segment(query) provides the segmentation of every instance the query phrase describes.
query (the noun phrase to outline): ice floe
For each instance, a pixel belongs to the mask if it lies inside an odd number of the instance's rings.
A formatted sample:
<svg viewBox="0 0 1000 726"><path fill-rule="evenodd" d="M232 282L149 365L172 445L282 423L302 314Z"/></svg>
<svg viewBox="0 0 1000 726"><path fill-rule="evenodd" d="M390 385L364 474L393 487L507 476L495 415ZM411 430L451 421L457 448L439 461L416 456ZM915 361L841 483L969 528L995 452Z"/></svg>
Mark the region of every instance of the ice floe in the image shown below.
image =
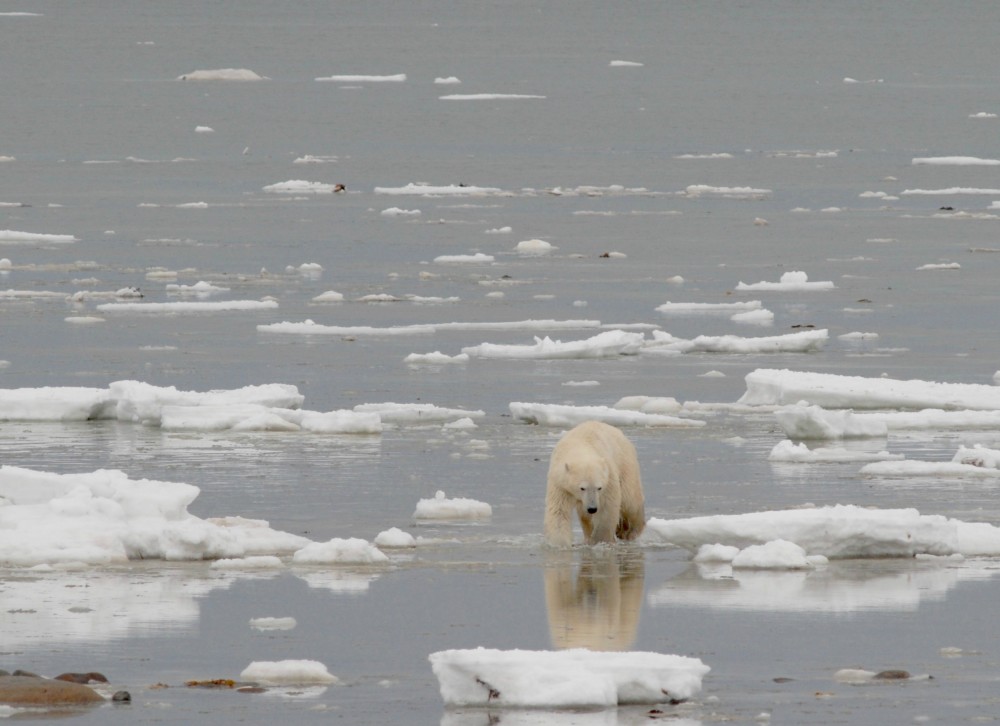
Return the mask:
<svg viewBox="0 0 1000 726"><path fill-rule="evenodd" d="M72 235L64 234L57 234L35 233L12 230L0 230L0 244L13 244L17 245L24 244L71 244L79 241L79 238Z"/></svg>
<svg viewBox="0 0 1000 726"><path fill-rule="evenodd" d="M988 410L982 411L927 409L916 411L868 411L860 412L844 409L827 409L801 401L797 404L775 409L775 415L786 436L797 439L820 439L871 438L886 437L891 431L928 430L992 429L1000 425L1000 411Z"/></svg>
<svg viewBox="0 0 1000 726"><path fill-rule="evenodd" d="M294 660L290 659L278 661L253 661L240 673L240 679L264 685L334 684L339 682L338 678L331 674L323 663L313 660Z"/></svg>
<svg viewBox="0 0 1000 726"><path fill-rule="evenodd" d="M295 551L291 561L293 565L366 564L380 564L389 562L389 558L374 545L360 538L335 538L325 542L312 542L305 545Z"/></svg>
<svg viewBox="0 0 1000 726"><path fill-rule="evenodd" d="M200 297L207 297L214 294L218 294L230 292L230 288L223 287L214 285L206 281L200 281L192 285L170 284L165 285L165 290L168 294L185 295L190 295Z"/></svg>
<svg viewBox="0 0 1000 726"><path fill-rule="evenodd" d="M803 443L795 443L789 440L784 440L775 445L768 457L771 462L805 463L862 462L877 461L902 460L903 456L899 454L891 454L884 450L875 452L869 451L848 449L841 447L819 447L811 449Z"/></svg>
<svg viewBox="0 0 1000 726"><path fill-rule="evenodd" d="M502 190L498 188L459 184L455 185L436 185L411 183L401 187L374 187L374 194L391 195L444 196L487 196L501 194Z"/></svg>
<svg viewBox="0 0 1000 726"><path fill-rule="evenodd" d="M992 449L977 444L972 447L960 446L950 462L932 461L920 461L880 462L862 467L860 474L873 476L894 477L929 476L938 477L964 477L974 479L993 479L1000 478L1000 450Z"/></svg>
<svg viewBox="0 0 1000 726"><path fill-rule="evenodd" d="M439 350L434 352L425 354L412 353L407 355L404 359L405 363L413 365L436 365L456 363L467 363L470 359L469 354L461 353L453 356L442 353Z"/></svg>
<svg viewBox="0 0 1000 726"><path fill-rule="evenodd" d="M563 404L551 404L520 402L511 402L508 407L514 417L523 421L540 425L569 428L588 420L599 420L615 426L686 427L704 427L707 423L702 420L622 408L602 406L575 406Z"/></svg>
<svg viewBox="0 0 1000 726"><path fill-rule="evenodd" d="M737 403L749 405L782 405L795 404L801 401L827 408L881 409L945 409L1000 410L1000 387L989 385L933 382L920 380L901 380L886 378L870 378L811 372L771 369L758 369L746 375L746 391Z"/></svg>
<svg viewBox="0 0 1000 726"><path fill-rule="evenodd" d="M665 353L672 354L706 352L711 353L736 353L740 354L761 353L812 352L823 348L829 337L826 329L804 331L775 336L753 337L743 337L732 335L712 336L702 335L690 340L678 338L663 331L652 331L652 341L646 343L641 350L645 353Z"/></svg>
<svg viewBox="0 0 1000 726"><path fill-rule="evenodd" d="M681 194L689 198L710 197L716 197L751 200L757 200L767 198L773 191L769 189L746 187L713 186L702 184L696 184L687 186Z"/></svg>
<svg viewBox="0 0 1000 726"><path fill-rule="evenodd" d="M522 100L545 99L545 95L523 94L499 93L478 93L474 94L451 94L438 97L440 100L453 101L470 101L493 100Z"/></svg>
<svg viewBox="0 0 1000 726"><path fill-rule="evenodd" d="M378 434L383 430L382 419L377 413L368 413L345 410L322 412L292 409L249 404L230 405L164 406L160 414L160 428L170 431L295 432L301 431L322 434Z"/></svg>
<svg viewBox="0 0 1000 726"><path fill-rule="evenodd" d="M739 302L719 303L677 302L666 302L655 308L656 311L672 315L688 315L719 314L730 315L738 313L758 310L762 308L762 302L757 300Z"/></svg>
<svg viewBox="0 0 1000 726"><path fill-rule="evenodd" d="M536 256L545 255L550 253L557 248L547 241L539 239L530 239L521 241L516 245L515 250L518 254L526 256Z"/></svg>
<svg viewBox="0 0 1000 726"><path fill-rule="evenodd" d="M382 422L396 424L412 424L439 423L464 418L480 418L486 415L483 410L471 410L441 407L432 404L422 403L404 403L384 402L359 404L354 407L354 411L360 413L373 413L378 415Z"/></svg>
<svg viewBox="0 0 1000 726"><path fill-rule="evenodd" d="M199 488L185 483L129 479L123 471L105 470L79 474L48 473L3 465L0 474L0 563L16 566L69 563L106 564L135 559L195 560L290 554L311 543L306 538L269 528L267 521L230 517L202 519L186 511L199 493Z"/></svg>
<svg viewBox="0 0 1000 726"><path fill-rule="evenodd" d="M800 271L790 271L782 274L778 282L771 282L763 281L749 284L740 281L735 288L740 291L810 291L835 289L836 285L831 281L809 281L807 273Z"/></svg>
<svg viewBox="0 0 1000 726"><path fill-rule="evenodd" d="M187 314L271 310L279 307L278 302L274 300L230 300L224 301L153 302L119 302L103 303L96 306L97 311L116 313L132 313L155 314L165 313L176 314Z"/></svg>
<svg viewBox="0 0 1000 726"><path fill-rule="evenodd" d="M367 83L397 83L406 81L408 76L404 73L399 74L381 75L349 74L332 75L325 77L319 77L315 78L316 81L325 82Z"/></svg>
<svg viewBox="0 0 1000 726"><path fill-rule="evenodd" d="M462 348L461 352L470 356L478 358L511 359L558 359L601 358L638 354L643 344L644 336L640 333L633 333L620 330L609 330L584 340L564 342L547 337L541 338L536 336L534 345L512 345L485 343Z"/></svg>
<svg viewBox="0 0 1000 726"><path fill-rule="evenodd" d="M468 498L447 498L444 491L438 490L432 498L419 499L412 517L418 520L475 520L488 518L492 517L492 508L488 503Z"/></svg>
<svg viewBox="0 0 1000 726"><path fill-rule="evenodd" d="M159 387L136 381L116 381L106 388L70 387L55 387L0 389L0 420L47 421L75 421L111 419L154 425L158 425L164 406L206 406L254 404L267 407L298 408L304 399L295 386L284 384L268 384L229 390L202 392L179 391L173 387Z"/></svg>
<svg viewBox="0 0 1000 726"><path fill-rule="evenodd" d="M970 156L946 156L942 157L918 157L912 159L912 165L947 165L970 166L995 166L1000 165L1000 160L996 159L983 158Z"/></svg>
<svg viewBox="0 0 1000 726"><path fill-rule="evenodd" d="M950 188L930 189L906 189L901 192L901 195L920 195L939 196L962 195L1000 195L1000 189L994 188L960 187L948 187Z"/></svg>
<svg viewBox="0 0 1000 726"><path fill-rule="evenodd" d="M779 408L775 410L775 417L787 437L798 439L830 439L884 437L889 432L885 421L855 415L852 411L843 409L829 410L800 402L799 404Z"/></svg>
<svg viewBox="0 0 1000 726"><path fill-rule="evenodd" d="M429 334L442 331L479 330L483 331L552 330L568 330L601 328L601 321L584 319L465 322L455 322L433 323L382 327L364 326L331 326L319 324L309 319L299 323L287 322L257 325L257 331L287 334L328 335L348 336L359 335L384 335L388 336L401 335Z"/></svg>
<svg viewBox="0 0 1000 726"><path fill-rule="evenodd" d="M483 253L475 253L470 255L442 255L435 257L433 261L438 264L490 264L496 261L494 256Z"/></svg>
<svg viewBox="0 0 1000 726"><path fill-rule="evenodd" d="M415 547L417 543L416 537L396 527L393 527L380 533L374 538L373 543L376 547L385 548L408 548Z"/></svg>
<svg viewBox="0 0 1000 726"><path fill-rule="evenodd" d="M252 628L262 631L281 630L289 630L294 629L297 625L297 620L293 617L275 617L267 616L265 617L259 617L250 619L249 624Z"/></svg>
<svg viewBox="0 0 1000 726"><path fill-rule="evenodd" d="M176 80L215 81L255 81L266 80L266 77L262 76L251 70L243 68L225 68L221 69L214 69L198 70L179 76Z"/></svg>
<svg viewBox="0 0 1000 726"><path fill-rule="evenodd" d="M343 189L342 185L302 180L287 180L262 187L264 192L282 194L332 194Z"/></svg>
<svg viewBox="0 0 1000 726"><path fill-rule="evenodd" d="M821 555L830 559L881 557L912 557L919 554L978 556L1000 556L1000 528L986 523L970 523L938 515L922 515L915 509L872 509L848 504L822 507L709 516L675 520L649 518L643 537L646 542L671 544L696 552L704 545L724 545L741 549L780 540L796 543L807 555ZM898 466L900 462L885 462L889 466Z"/></svg>
<svg viewBox="0 0 1000 726"><path fill-rule="evenodd" d="M680 702L700 693L703 678L711 669L697 658L646 652L600 652L583 649L555 651L496 650L481 648L438 651L428 656L438 681L443 702L449 707L566 708L612 708L619 705Z"/></svg>

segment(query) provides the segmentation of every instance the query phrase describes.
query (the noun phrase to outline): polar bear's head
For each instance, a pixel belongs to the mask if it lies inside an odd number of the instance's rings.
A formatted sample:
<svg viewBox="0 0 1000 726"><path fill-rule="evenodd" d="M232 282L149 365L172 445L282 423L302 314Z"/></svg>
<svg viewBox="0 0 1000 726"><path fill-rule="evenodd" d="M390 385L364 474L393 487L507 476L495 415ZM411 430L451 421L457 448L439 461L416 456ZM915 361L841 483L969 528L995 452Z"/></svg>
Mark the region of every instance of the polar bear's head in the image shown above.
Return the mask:
<svg viewBox="0 0 1000 726"><path fill-rule="evenodd" d="M597 460L583 460L565 464L565 471L567 486L571 495L575 496L581 509L591 516L599 511L605 484L609 479L607 466L604 462Z"/></svg>

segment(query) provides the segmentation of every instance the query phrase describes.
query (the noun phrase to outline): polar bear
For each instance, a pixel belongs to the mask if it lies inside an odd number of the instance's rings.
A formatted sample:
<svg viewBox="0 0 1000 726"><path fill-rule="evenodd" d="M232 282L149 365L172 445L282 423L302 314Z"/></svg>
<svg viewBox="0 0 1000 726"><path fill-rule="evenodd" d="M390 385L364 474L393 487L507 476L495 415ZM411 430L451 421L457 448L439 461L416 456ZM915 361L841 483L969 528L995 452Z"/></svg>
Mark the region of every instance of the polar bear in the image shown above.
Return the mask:
<svg viewBox="0 0 1000 726"><path fill-rule="evenodd" d="M644 501L639 464L634 446L617 428L599 421L587 421L568 431L553 449L548 473L544 523L545 538L550 545L564 547L572 545L572 516L574 509L579 517L586 544L593 544L635 539L645 527Z"/></svg>

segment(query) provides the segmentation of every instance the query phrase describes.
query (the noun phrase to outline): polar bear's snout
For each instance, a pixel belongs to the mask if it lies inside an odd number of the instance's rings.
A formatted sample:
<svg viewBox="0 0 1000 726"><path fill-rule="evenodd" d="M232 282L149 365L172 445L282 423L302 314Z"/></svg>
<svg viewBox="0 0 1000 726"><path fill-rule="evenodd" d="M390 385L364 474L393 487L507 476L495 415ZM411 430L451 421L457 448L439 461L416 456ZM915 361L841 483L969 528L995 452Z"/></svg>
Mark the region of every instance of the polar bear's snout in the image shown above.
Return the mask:
<svg viewBox="0 0 1000 726"><path fill-rule="evenodd" d="M583 495L582 503L587 512L592 515L598 512L599 499L599 495L601 488L593 485L580 487Z"/></svg>

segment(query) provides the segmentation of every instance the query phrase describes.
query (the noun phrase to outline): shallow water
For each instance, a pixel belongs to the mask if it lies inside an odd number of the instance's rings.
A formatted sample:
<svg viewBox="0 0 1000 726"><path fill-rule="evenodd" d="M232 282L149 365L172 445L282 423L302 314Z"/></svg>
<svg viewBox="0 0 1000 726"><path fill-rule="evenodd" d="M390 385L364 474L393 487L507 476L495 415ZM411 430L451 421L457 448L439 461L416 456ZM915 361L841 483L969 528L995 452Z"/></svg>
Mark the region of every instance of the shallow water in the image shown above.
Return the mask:
<svg viewBox="0 0 1000 726"><path fill-rule="evenodd" d="M314 411L385 401L426 402L487 412L471 434L408 426L375 436L181 434L117 423L0 423L0 462L48 471L125 470L131 477L189 482L203 491L190 510L199 516L244 515L316 539L373 536L392 526L447 541L399 556L387 568L288 569L276 574L219 573L204 563L135 562L126 567L44 574L8 570L1 579L3 666L37 671L102 670L135 701L79 715L79 722L309 722L332 717L355 723L632 723L647 719L647 708L585 714L452 712L444 710L426 656L445 647L551 648L581 636L591 644L700 656L712 668L700 697L666 712L699 723L748 722L767 712L775 723L948 723L994 718L999 646L992 623L996 562L842 562L816 573L751 573L721 580L672 549L550 555L540 547L540 514L547 458L557 432L511 420L510 401L608 405L632 393L731 404L745 391L743 376L759 366L989 384L998 366L996 219L934 218L941 206L982 214L994 199L988 195L899 195L904 189L997 188L996 166L912 166L914 156L994 156L997 120L968 118L995 108L998 8L990 3L661 3L622 8L594 2L450 4L431 1L413 4L240 3L239 11L197 3L31 4L40 17L0 16L5 116L0 168L0 203L0 228L79 237L74 244L0 244L3 288L64 293L141 286L147 301L169 301L154 268L173 269L182 285L208 280L233 290L223 299L277 298L278 311L150 315L96 311L97 300L72 305L58 298L0 299L0 386L101 386L125 378L197 391L271 382L295 383ZM1000 522L993 482L863 479L856 465L771 465L766 454L783 436L771 414L717 413L702 430L629 430L642 462L649 515L667 517L738 513L811 503L901 506L977 521ZM676 336L778 334L800 324L829 328L832 338L821 354L655 356L568 361L473 361L466 365L406 366L407 353L530 341L532 332L456 331L393 337L281 335L256 331L257 324L308 319L333 326L563 318L658 324ZM319 659L344 683L321 692L251 695L183 688L186 680L236 677L252 660ZM998 446L996 432L914 432L860 445L928 459L949 459L960 442ZM736 325L723 316L669 317L653 309L667 300L716 302L758 298L776 314L773 328ZM415 524L412 508L437 490L490 502L494 517L476 525ZM373 191L416 181L500 187L505 194L471 199L392 196ZM838 285L827 293L732 293L737 283L776 279L791 269ZM311 299L326 290L461 298L460 303L316 304ZM832 678L843 667L902 668L934 679L851 687ZM264 193L262 187L290 179L346 183L348 194L301 197ZM271 80L253 83L175 81L184 72L247 66ZM679 194L694 184L771 190L748 200ZM408 75L406 83L321 84L312 79L342 73ZM544 95L523 101L442 101L439 95L482 92ZM512 248L534 237L559 247L548 257L520 258ZM294 630L257 632L250 617L295 616ZM438 265L435 256L492 253L494 265ZM857 343L836 338L851 331L878 332L879 339ZM917 271L922 264L959 261L959 271ZM336 156L327 164L293 164L305 154ZM419 217L379 215L390 206L422 211ZM101 315L103 324L68 324L77 315ZM323 265L318 277L295 271L304 262ZM889 201L858 196L868 190L899 196ZM728 159L678 159L681 154L720 154ZM579 339L593 332L560 331L553 338ZM433 84L454 74L462 85Z"/></svg>

